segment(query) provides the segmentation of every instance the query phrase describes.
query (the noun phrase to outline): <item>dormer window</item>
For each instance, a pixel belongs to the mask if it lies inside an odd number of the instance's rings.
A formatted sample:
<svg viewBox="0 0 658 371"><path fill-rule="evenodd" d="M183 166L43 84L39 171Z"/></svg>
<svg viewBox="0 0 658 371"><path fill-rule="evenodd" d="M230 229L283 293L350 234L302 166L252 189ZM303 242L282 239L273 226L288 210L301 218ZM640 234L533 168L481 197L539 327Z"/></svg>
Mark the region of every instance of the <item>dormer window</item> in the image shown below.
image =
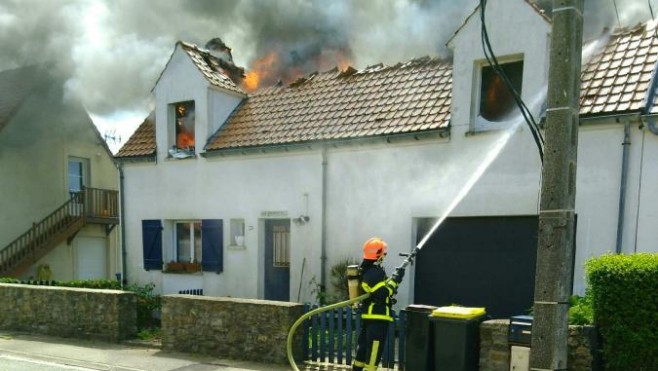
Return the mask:
<svg viewBox="0 0 658 371"><path fill-rule="evenodd" d="M170 116L173 120L173 135L174 139L171 144L171 148L169 151L169 156L176 158L183 158L195 156L195 106L194 101L187 101L185 102L181 102L170 105Z"/></svg>
<svg viewBox="0 0 658 371"><path fill-rule="evenodd" d="M477 115L475 129L480 130L497 129L501 128L519 112L513 95L509 90L502 79L492 66L485 64L481 66L480 75L479 104L477 104ZM523 74L523 60L499 64L500 68L504 71L512 85L518 94L521 95Z"/></svg>

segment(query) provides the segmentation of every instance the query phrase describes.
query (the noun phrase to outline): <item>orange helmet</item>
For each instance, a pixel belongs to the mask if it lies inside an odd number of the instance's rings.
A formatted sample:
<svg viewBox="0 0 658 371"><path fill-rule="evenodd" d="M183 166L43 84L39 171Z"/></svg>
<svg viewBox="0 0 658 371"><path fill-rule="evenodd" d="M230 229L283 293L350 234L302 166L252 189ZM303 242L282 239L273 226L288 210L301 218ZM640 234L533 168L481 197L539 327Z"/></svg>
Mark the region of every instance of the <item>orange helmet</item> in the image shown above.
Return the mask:
<svg viewBox="0 0 658 371"><path fill-rule="evenodd" d="M370 260L378 260L386 255L387 245L385 241L378 237L373 237L366 241L363 246L363 259Z"/></svg>

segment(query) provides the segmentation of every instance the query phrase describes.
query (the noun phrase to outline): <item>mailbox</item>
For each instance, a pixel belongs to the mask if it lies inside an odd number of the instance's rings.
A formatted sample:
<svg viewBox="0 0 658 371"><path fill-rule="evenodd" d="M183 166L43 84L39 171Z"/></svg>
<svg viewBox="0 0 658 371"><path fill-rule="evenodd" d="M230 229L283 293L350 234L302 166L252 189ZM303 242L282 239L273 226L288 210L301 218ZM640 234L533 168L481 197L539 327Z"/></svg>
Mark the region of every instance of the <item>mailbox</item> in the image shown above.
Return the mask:
<svg viewBox="0 0 658 371"><path fill-rule="evenodd" d="M508 341L510 345L519 345L530 346L531 342L533 317L528 315L519 315L510 317L510 322L508 334Z"/></svg>

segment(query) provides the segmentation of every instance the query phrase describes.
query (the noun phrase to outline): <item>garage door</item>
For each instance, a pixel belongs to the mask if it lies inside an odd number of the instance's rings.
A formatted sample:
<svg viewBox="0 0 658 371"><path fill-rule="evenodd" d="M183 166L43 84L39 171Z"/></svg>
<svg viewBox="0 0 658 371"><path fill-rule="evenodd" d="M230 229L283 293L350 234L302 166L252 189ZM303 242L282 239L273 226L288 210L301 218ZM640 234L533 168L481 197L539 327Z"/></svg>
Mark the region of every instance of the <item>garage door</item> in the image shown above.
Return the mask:
<svg viewBox="0 0 658 371"><path fill-rule="evenodd" d="M503 217L485 217L451 218L446 219L421 250L416 261L414 295L414 303L440 306L455 304L466 306L486 307L487 313L494 318L506 318L512 315L527 314L533 304L538 222L537 216L507 216ZM420 220L418 231L418 242L432 226L433 220Z"/></svg>
<svg viewBox="0 0 658 371"><path fill-rule="evenodd" d="M107 278L107 264L106 243L104 238L83 237L79 237L76 239L77 243L77 279L103 279Z"/></svg>

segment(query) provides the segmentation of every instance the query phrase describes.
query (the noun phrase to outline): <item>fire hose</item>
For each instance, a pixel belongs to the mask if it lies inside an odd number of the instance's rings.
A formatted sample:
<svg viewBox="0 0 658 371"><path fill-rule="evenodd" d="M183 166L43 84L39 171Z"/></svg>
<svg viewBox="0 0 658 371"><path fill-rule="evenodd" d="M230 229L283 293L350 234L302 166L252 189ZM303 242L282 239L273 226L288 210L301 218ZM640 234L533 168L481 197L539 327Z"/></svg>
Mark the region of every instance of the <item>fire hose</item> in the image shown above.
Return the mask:
<svg viewBox="0 0 658 371"><path fill-rule="evenodd" d="M306 320L317 314L334 309L347 306L367 299L370 295L370 293L367 293L348 300L315 309L304 314L295 321L291 327L288 334L286 347L288 360L291 366L294 371L300 371L295 362L292 352L292 338L298 326ZM401 273L415 258L421 247L417 246L408 254L399 254L406 257L403 261L400 266L396 267L391 279L398 279Z"/></svg>

